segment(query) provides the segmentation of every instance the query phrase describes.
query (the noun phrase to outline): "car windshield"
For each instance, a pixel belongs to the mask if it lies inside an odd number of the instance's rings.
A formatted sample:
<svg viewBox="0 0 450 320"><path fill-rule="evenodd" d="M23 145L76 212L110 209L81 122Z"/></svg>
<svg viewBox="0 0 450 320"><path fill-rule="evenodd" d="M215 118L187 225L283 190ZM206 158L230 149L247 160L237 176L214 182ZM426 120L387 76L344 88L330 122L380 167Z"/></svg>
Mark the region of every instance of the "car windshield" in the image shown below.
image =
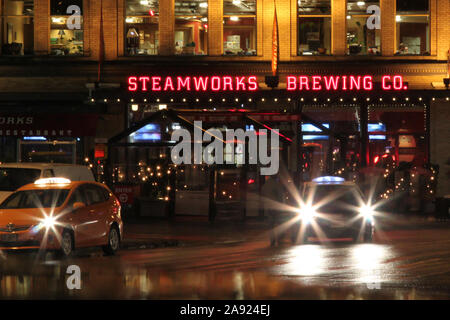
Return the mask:
<svg viewBox="0 0 450 320"><path fill-rule="evenodd" d="M41 171L38 169L13 168L0 168L0 191L14 191L22 186L27 184L32 183L40 177Z"/></svg>
<svg viewBox="0 0 450 320"><path fill-rule="evenodd" d="M68 189L46 189L44 190L30 190L20 191L16 192L11 195L1 204L0 209L16 209L39 208L52 208L61 206L64 202L68 195L69 191Z"/></svg>
<svg viewBox="0 0 450 320"><path fill-rule="evenodd" d="M331 213L346 211L352 211L350 208L359 207L361 202L362 196L358 191L356 187L352 186L336 185L318 185L306 188L306 199L310 195L314 195L312 200L313 205L321 204L318 210L322 212Z"/></svg>

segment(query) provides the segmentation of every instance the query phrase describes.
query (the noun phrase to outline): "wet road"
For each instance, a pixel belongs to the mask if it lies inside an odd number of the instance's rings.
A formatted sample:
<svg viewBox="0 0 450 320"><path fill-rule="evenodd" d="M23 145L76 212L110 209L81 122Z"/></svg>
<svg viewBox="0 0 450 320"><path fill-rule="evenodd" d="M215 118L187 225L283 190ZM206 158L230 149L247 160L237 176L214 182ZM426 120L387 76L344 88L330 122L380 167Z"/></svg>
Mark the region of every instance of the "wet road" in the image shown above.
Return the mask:
<svg viewBox="0 0 450 320"><path fill-rule="evenodd" d="M0 297L4 299L17 298L70 298L133 299L450 299L450 223L441 223L432 228L428 226L409 230L392 230L378 231L373 244L290 245L288 241L275 248L268 246L268 236L263 232L244 242L225 242L197 246L140 250L123 250L113 257L103 256L99 250L91 250L79 253L71 259L61 261L49 256L39 260L35 254L0 253ZM66 272L68 265L78 265L81 271L81 289L69 290L66 285L68 276Z"/></svg>

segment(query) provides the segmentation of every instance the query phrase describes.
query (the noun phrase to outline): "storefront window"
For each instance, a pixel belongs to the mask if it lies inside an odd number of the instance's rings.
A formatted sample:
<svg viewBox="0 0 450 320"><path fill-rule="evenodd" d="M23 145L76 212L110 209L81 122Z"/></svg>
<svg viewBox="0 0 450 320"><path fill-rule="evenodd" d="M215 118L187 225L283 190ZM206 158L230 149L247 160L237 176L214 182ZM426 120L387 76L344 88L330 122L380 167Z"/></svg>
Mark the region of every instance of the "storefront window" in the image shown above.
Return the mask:
<svg viewBox="0 0 450 320"><path fill-rule="evenodd" d="M381 44L380 21L376 21L371 15L377 11L370 6L377 6L379 9L379 1L372 1L368 2L353 0L348 0L347 5L347 53L351 55L377 55L381 54Z"/></svg>
<svg viewBox="0 0 450 320"><path fill-rule="evenodd" d="M298 55L327 55L331 54L331 0L321 0L317 1L307 0L298 0L298 20Z"/></svg>
<svg viewBox="0 0 450 320"><path fill-rule="evenodd" d="M51 19L50 42L50 51L51 55L61 56L78 55L83 55L84 49L83 14L83 0L51 0Z"/></svg>
<svg viewBox="0 0 450 320"><path fill-rule="evenodd" d="M185 55L206 55L208 51L207 33L208 27L208 0L175 0L175 53Z"/></svg>
<svg viewBox="0 0 450 320"><path fill-rule="evenodd" d="M145 1L137 0L126 0L126 25L125 29L126 43L126 55L157 55L159 46L159 0L149 0Z"/></svg>
<svg viewBox="0 0 450 320"><path fill-rule="evenodd" d="M224 27L223 31L224 41L224 55L239 55L252 56L256 55L256 0L224 0Z"/></svg>
<svg viewBox="0 0 450 320"><path fill-rule="evenodd" d="M421 0L412 2L404 0L397 0L396 31L397 55L430 55L430 25L429 0Z"/></svg>
<svg viewBox="0 0 450 320"><path fill-rule="evenodd" d="M34 48L34 25L33 21L34 11L34 0L27 1L5 0L1 3L3 6L2 11L2 20L3 30L1 51L2 55L14 55L16 56L33 54Z"/></svg>

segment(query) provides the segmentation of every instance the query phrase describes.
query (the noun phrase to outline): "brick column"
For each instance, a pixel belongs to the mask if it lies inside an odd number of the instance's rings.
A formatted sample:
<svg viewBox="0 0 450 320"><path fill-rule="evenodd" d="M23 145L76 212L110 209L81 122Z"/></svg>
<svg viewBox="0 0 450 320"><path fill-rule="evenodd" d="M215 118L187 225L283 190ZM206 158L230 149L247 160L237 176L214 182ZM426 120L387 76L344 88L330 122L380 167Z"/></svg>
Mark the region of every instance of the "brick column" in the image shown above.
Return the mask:
<svg viewBox="0 0 450 320"><path fill-rule="evenodd" d="M263 0L263 17L262 15L263 23L263 37L262 41L263 41L262 49L264 60L271 60L272 52L272 35L273 27L274 9L273 0Z"/></svg>
<svg viewBox="0 0 450 320"><path fill-rule="evenodd" d="M332 55L346 55L346 12L347 14L346 5L346 1L338 0L332 0Z"/></svg>
<svg viewBox="0 0 450 320"><path fill-rule="evenodd" d="M159 3L159 52L160 55L173 55L175 52L175 0L160 0Z"/></svg>
<svg viewBox="0 0 450 320"><path fill-rule="evenodd" d="M450 23L450 0L444 1L437 1L436 16L431 15L431 19L437 20L437 56L439 60L447 60L447 52L450 46L450 31L449 27Z"/></svg>
<svg viewBox="0 0 450 320"><path fill-rule="evenodd" d="M35 0L34 3L34 51L35 55L45 55L49 54L50 30L50 0Z"/></svg>
<svg viewBox="0 0 450 320"><path fill-rule="evenodd" d="M286 61L290 60L291 52L290 53L291 33L288 31L296 26L291 23L291 16L290 12L291 6L290 0L276 0L277 11L277 15L279 36L280 61ZM273 23L273 17L272 19L272 25Z"/></svg>
<svg viewBox="0 0 450 320"><path fill-rule="evenodd" d="M118 2L117 6L118 10L117 15L118 22L117 23L117 28L118 48L118 56L124 56L125 54L125 20L126 16L125 7L125 0L117 0Z"/></svg>
<svg viewBox="0 0 450 320"><path fill-rule="evenodd" d="M223 53L223 0L210 0L208 6L208 55L213 56L221 56Z"/></svg>
<svg viewBox="0 0 450 320"><path fill-rule="evenodd" d="M104 60L115 60L117 57L117 46L118 42L117 33L117 8L116 4L117 0L98 0L100 1L90 2L89 14L85 12L85 17L89 16L89 43L91 55L91 59L96 61L99 59L100 41L100 37L101 1L102 1L103 11L103 28L104 50Z"/></svg>
<svg viewBox="0 0 450 320"><path fill-rule="evenodd" d="M381 48L382 56L393 56L396 50L396 0L380 0L381 14Z"/></svg>
<svg viewBox="0 0 450 320"><path fill-rule="evenodd" d="M257 50L257 56L263 57L263 20L264 4L264 0L257 0L256 15L257 35L257 46L256 44Z"/></svg>
<svg viewBox="0 0 450 320"><path fill-rule="evenodd" d="M298 5L298 1L296 0L291 0L290 17L290 32L291 36L290 41L290 46L291 56L297 56L298 54Z"/></svg>
<svg viewBox="0 0 450 320"><path fill-rule="evenodd" d="M117 50L118 42L117 25L117 21L118 17L117 13L117 0L103 0L103 30L105 46L105 60L114 60L118 57Z"/></svg>
<svg viewBox="0 0 450 320"><path fill-rule="evenodd" d="M90 1L88 0L83 0L83 14L82 12L83 18L83 31L84 51L84 55L87 56L91 56L91 52L90 29L90 22L88 21L90 9Z"/></svg>

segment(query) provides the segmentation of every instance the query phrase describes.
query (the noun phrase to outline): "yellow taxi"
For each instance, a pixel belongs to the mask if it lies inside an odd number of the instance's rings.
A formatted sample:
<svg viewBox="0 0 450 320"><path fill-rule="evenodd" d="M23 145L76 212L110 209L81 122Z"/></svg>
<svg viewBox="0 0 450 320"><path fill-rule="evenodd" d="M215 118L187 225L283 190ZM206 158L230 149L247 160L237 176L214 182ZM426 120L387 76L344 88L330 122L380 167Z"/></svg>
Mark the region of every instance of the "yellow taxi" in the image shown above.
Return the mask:
<svg viewBox="0 0 450 320"><path fill-rule="evenodd" d="M75 248L101 246L106 254L114 254L119 248L123 233L123 227L120 203L106 185L95 182L81 181L73 181L63 178L48 178L37 180L18 189L2 202L0 206L0 249L5 250L39 249L46 250L57 250L65 256L71 255Z"/></svg>

